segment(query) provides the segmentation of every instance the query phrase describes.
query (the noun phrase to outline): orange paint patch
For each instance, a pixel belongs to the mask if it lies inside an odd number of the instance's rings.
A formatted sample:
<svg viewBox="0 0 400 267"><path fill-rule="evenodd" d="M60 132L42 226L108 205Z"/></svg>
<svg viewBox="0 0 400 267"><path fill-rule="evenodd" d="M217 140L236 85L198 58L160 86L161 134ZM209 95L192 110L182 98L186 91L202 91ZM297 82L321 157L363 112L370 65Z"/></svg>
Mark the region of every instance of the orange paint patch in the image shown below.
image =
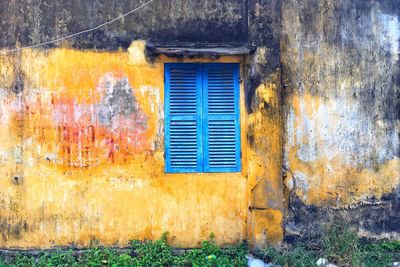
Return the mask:
<svg viewBox="0 0 400 267"><path fill-rule="evenodd" d="M87 51L79 51L64 49L56 49L44 54L33 50L26 50L21 57L21 68L27 78L25 86L39 89L30 89L24 100L25 106L29 120L26 134L40 143L42 156L47 162L61 164L71 167L85 167L94 166L107 162L123 163L131 160L136 153L153 150L156 142L159 142L159 119L162 114L162 108L159 104L161 99L163 82L162 78L163 64L128 66L128 55L123 52L105 52L99 53Z"/></svg>

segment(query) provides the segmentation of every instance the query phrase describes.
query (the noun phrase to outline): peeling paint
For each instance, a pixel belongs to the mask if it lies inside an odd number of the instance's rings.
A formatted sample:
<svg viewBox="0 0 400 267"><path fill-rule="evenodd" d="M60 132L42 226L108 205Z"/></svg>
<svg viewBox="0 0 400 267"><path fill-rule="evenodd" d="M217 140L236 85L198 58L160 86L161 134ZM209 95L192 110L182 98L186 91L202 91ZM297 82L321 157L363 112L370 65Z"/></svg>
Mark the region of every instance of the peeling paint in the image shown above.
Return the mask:
<svg viewBox="0 0 400 267"><path fill-rule="evenodd" d="M87 246L91 243L123 245L131 239L154 239L169 230L171 245L181 247L196 247L213 232L221 245L246 240L253 247L261 247L268 243L279 244L285 238L308 238L307 234L316 235L331 213L351 217L361 236L398 238L397 215L400 178L399 79L399 0L307 1L287 0L210 1L205 4L190 0L174 11L177 1L173 0L144 9L142 17L126 17L123 21L55 45L8 54L0 53L0 225L3 234L0 243L4 247L49 247L63 245ZM164 66L165 62L235 62L241 65L241 131L242 173L164 174ZM63 36L87 27L76 20L97 26L99 19L136 4L128 1L122 5L104 2L93 5L78 0L73 3L43 0L39 6L32 2L4 1L0 9L5 37L0 42L2 49L46 41L52 36ZM153 46L201 48L222 51L235 47L245 47L253 53L243 56L197 55L174 57L148 55L146 47L149 43ZM146 16L151 11L158 16Z"/></svg>
<svg viewBox="0 0 400 267"><path fill-rule="evenodd" d="M164 174L163 141L163 93L164 59L152 63L128 64L131 60L130 52L138 53L135 42L128 52L105 52L79 51L71 49L55 49L47 51L26 50L21 56L21 68L25 72L24 89L19 98L10 94L1 98L3 119L0 123L2 160L0 172L1 177L12 177L17 164L23 173L23 184L14 185L11 178L0 180L1 193L0 200L14 199L16 210L8 205L0 206L0 217L6 222L2 224L5 236L0 242L1 247L51 247L55 245L68 245L87 246L94 239L103 244L124 244L132 239L156 239L165 231L169 231L171 244L180 247L196 247L213 232L221 244L230 244L246 239L247 187L246 177L240 173L216 174ZM240 58L220 58L213 62L240 62ZM22 128L18 125L21 112L26 116ZM11 71L3 79L0 85L5 86L9 77L13 77ZM12 64L14 59L8 58L4 64ZM2 69L13 69L2 64ZM0 88L3 94L8 88ZM22 140L19 146L15 139Z"/></svg>
<svg viewBox="0 0 400 267"><path fill-rule="evenodd" d="M399 44L399 22L397 1L335 1L325 0L316 5L314 1L289 1L283 2L282 63L284 67L283 80L287 87L284 93L285 117L285 128L284 165L285 175L284 184L288 191L288 216L285 223L288 233L299 228L302 236L317 235L318 229L310 227L323 210L341 214L335 210L358 205L360 207L350 213L360 220L351 222L360 230L360 235L369 237L384 236L387 230L387 236L396 237L388 228L390 214L382 219L382 223L370 221L364 213L368 210L381 214L397 205L395 198L385 201L385 205L370 207L364 203L375 202L396 191L400 183L399 95L399 81L400 74L398 54ZM330 222L328 216L322 216L319 225Z"/></svg>

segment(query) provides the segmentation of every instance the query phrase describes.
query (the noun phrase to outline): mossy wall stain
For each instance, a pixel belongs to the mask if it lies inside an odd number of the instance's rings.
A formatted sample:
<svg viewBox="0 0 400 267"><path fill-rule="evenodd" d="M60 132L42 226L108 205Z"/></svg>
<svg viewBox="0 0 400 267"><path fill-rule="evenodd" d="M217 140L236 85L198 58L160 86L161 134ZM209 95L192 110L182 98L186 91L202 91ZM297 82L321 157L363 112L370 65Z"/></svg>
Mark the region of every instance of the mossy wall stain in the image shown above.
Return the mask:
<svg viewBox="0 0 400 267"><path fill-rule="evenodd" d="M250 244L260 248L269 243L278 244L282 241L284 234L282 226L284 215L284 199L282 179L282 156L283 136L281 86L280 47L281 19L281 1L271 0L248 0L247 4L248 18L248 43L256 47L255 51L246 57L245 66L245 98L247 117L247 127L248 165L249 203L247 240Z"/></svg>
<svg viewBox="0 0 400 267"><path fill-rule="evenodd" d="M280 70L278 69L273 73L267 75L257 87L249 103L251 112L247 118L248 166L248 182L250 190L250 198L248 220L248 241L257 247L261 247L269 243L278 244L283 238L283 230L282 225L284 215L282 177L282 140L283 132L281 112L280 81ZM259 71L251 72L252 68L263 68L259 65L266 65L265 48L260 48L248 59L247 64L250 64L249 71L247 79L252 79L254 75L259 75Z"/></svg>
<svg viewBox="0 0 400 267"><path fill-rule="evenodd" d="M281 46L282 50L281 59L283 71L285 127L284 166L284 183L289 195L287 226L287 232L296 232L303 236L309 235L316 221L320 224L329 221L328 216L321 216L321 209L333 208L339 210L355 207L351 212L338 212L359 220L353 222L364 236L376 237L387 232L393 232L387 235L398 238L398 233L388 230L387 225L391 219L398 202L397 197L385 198L389 194L397 194L400 181L399 97L400 93L399 80L400 75L399 52L400 32L399 1L326 1L282 1L283 26ZM388 214L380 223L372 224L365 211L369 202L371 214ZM309 212L309 216L305 216L300 210ZM300 209L299 202L305 206Z"/></svg>
<svg viewBox="0 0 400 267"><path fill-rule="evenodd" d="M209 1L187 0L171 0L169 1L155 1L136 12L125 17L121 20L91 32L71 38L63 45L78 49L98 49L114 51L120 48L128 49L133 39L142 40L163 45L201 44L205 45L216 44L224 45L228 44L243 45L247 39L246 1L238 0L219 0ZM1 1L0 6L0 16L3 20L0 24L0 31L4 33L3 38L0 39L0 47L12 48L19 45L24 46L44 42L93 27L145 4L146 0L131 1L127 0L110 1L112 0L98 1L72 0L67 2L62 0L17 0L13 1ZM60 46L58 44L50 44L46 47Z"/></svg>

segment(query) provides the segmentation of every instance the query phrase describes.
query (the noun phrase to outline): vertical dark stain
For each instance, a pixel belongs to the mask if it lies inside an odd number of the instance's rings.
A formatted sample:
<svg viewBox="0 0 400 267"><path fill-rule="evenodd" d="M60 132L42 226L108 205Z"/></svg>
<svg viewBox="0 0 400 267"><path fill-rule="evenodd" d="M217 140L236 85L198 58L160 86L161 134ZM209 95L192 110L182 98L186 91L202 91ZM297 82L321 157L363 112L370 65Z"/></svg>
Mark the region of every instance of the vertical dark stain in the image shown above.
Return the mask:
<svg viewBox="0 0 400 267"><path fill-rule="evenodd" d="M92 143L96 142L95 141L95 127L93 125L89 125L91 126L88 126L88 131L89 141Z"/></svg>
<svg viewBox="0 0 400 267"><path fill-rule="evenodd" d="M12 178L12 184L18 185L22 184L24 175L23 174L23 147L24 133L26 114L24 97L23 93L25 85L24 73L21 66L22 62L22 58L20 53L18 53L15 58L14 71L14 81L11 89L15 96L15 100L18 110L14 115L15 131L16 140L15 145L15 172Z"/></svg>
<svg viewBox="0 0 400 267"><path fill-rule="evenodd" d="M12 90L15 94L21 94L24 89L24 79L22 71L19 69L17 69L15 74Z"/></svg>

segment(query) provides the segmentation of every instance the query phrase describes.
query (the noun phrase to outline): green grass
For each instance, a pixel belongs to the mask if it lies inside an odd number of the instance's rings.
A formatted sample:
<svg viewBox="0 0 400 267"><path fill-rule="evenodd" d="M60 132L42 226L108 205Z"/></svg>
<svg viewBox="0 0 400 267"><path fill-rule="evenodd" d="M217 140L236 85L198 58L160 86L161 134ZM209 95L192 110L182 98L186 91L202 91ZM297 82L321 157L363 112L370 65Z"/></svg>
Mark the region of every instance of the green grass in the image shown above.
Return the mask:
<svg viewBox="0 0 400 267"><path fill-rule="evenodd" d="M272 247L268 247L264 250L262 254L264 255L263 260L276 265L285 266L297 266L299 267L314 266L318 258L316 253L307 249L301 245L297 245L295 246L287 247L279 249Z"/></svg>
<svg viewBox="0 0 400 267"><path fill-rule="evenodd" d="M65 266L144 266L149 267L166 266L199 267L230 266L247 266L248 247L244 244L222 248L216 244L213 234L207 241L202 242L201 248L189 250L177 255L167 243L167 234L164 234L159 241L132 241L129 249L122 252L115 249L99 247L93 247L83 252L78 253L72 250L47 252L34 256L17 255L13 258L0 258L0 266L36 266L40 267ZM393 262L400 261L400 241L382 241L371 243L361 242L354 231L347 224L331 224L315 245L301 244L287 245L279 249L271 246L267 247L258 253L265 261L284 267L301 267L316 266L316 261L321 257L327 258L330 262L342 267L379 267L392 266Z"/></svg>
<svg viewBox="0 0 400 267"><path fill-rule="evenodd" d="M61 266L122 266L144 266L148 267L167 266L196 266L200 267L227 266L247 266L246 256L248 252L246 244L224 248L219 247L216 243L212 234L209 240L202 242L202 247L198 249L193 249L179 255L175 255L172 248L167 243L167 236L165 233L160 240L140 242L141 241L132 241L130 252L126 253L120 253L115 249L95 247L77 256L72 250L68 251L57 251L43 254L37 257L20 255L11 260L0 259L0 266L36 266L40 267Z"/></svg>
<svg viewBox="0 0 400 267"><path fill-rule="evenodd" d="M381 241L370 243L361 242L356 233L350 226L345 223L331 224L326 230L319 240L314 244L313 249L308 249L302 244L296 244L279 249L272 247L268 247L260 252L266 261L282 266L298 267L309 266L316 266L316 261L320 258L325 258L340 267L379 267L392 266L393 262L400 261L400 241Z"/></svg>

